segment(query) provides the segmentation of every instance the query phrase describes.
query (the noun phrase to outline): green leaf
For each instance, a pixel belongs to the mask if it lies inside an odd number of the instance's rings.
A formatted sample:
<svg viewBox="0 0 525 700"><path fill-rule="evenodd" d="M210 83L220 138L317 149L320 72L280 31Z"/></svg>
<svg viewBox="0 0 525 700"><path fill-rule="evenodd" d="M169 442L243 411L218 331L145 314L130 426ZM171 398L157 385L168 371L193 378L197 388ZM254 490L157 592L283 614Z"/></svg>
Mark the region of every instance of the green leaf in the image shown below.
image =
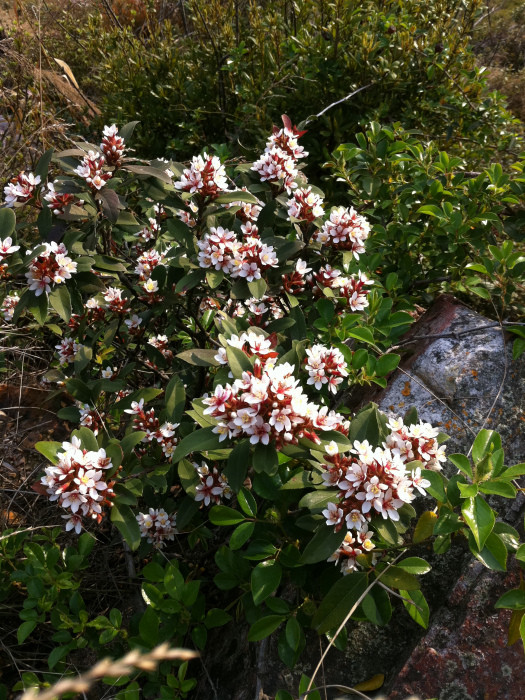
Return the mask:
<svg viewBox="0 0 525 700"><path fill-rule="evenodd" d="M68 393L80 401L91 405L93 403L93 399L91 391L87 385L80 379L74 377L66 380L66 386Z"/></svg>
<svg viewBox="0 0 525 700"><path fill-rule="evenodd" d="M458 481L457 486L460 492L462 498L470 498L476 496L478 492L478 485L474 483L475 484L465 484Z"/></svg>
<svg viewBox="0 0 525 700"><path fill-rule="evenodd" d="M58 464L58 453L62 448L62 444L58 442L50 441L43 441L35 443L35 449L41 453L47 459L53 464Z"/></svg>
<svg viewBox="0 0 525 700"><path fill-rule="evenodd" d="M158 643L159 631L159 619L151 606L148 606L143 614L139 623L139 630L141 638L150 648L154 647Z"/></svg>
<svg viewBox="0 0 525 700"><path fill-rule="evenodd" d="M38 161L34 171L35 176L41 176L41 182L44 183L47 177L49 168L54 151L54 147L53 147L45 151Z"/></svg>
<svg viewBox="0 0 525 700"><path fill-rule="evenodd" d="M333 527L329 527L322 523L312 539L306 547L302 555L301 560L302 564L313 564L325 560L329 557L337 550L344 538L345 533L344 528L335 534Z"/></svg>
<svg viewBox="0 0 525 700"><path fill-rule="evenodd" d="M224 278L224 273L221 269L217 271L212 269L207 271L206 276L206 281L210 288L213 289L217 288L222 282Z"/></svg>
<svg viewBox="0 0 525 700"><path fill-rule="evenodd" d="M99 450L97 439L93 432L88 428L83 426L73 432L73 434L79 437L81 441L83 448L92 451L97 451Z"/></svg>
<svg viewBox="0 0 525 700"><path fill-rule="evenodd" d="M429 481L431 485L425 489L427 492L439 501L443 502L447 501L444 478L437 472L425 469L421 470L421 476Z"/></svg>
<svg viewBox="0 0 525 700"><path fill-rule="evenodd" d="M15 229L16 223L16 217L13 211L9 208L4 207L0 209L0 239L11 236Z"/></svg>
<svg viewBox="0 0 525 700"><path fill-rule="evenodd" d="M374 586L362 601L362 609L367 618L374 624L383 626L388 623L392 614L392 608L388 593L382 588L378 586Z"/></svg>
<svg viewBox="0 0 525 700"><path fill-rule="evenodd" d="M379 579L384 585L393 588L408 590L420 590L420 583L414 576L398 566L390 566L386 572L386 564L379 564L376 568L376 572L379 573L385 571Z"/></svg>
<svg viewBox="0 0 525 700"><path fill-rule="evenodd" d="M111 520L120 532L131 549L136 550L140 544L141 536L139 525L133 512L127 505L119 505L115 504L111 510Z"/></svg>
<svg viewBox="0 0 525 700"><path fill-rule="evenodd" d="M351 330L352 331L347 331L347 336L351 337L366 343L374 345L374 337L372 333L368 328L362 327L358 327Z"/></svg>
<svg viewBox="0 0 525 700"><path fill-rule="evenodd" d="M296 618L291 616L287 622L285 633L287 642L291 649L295 651L298 649L301 641L301 627Z"/></svg>
<svg viewBox="0 0 525 700"><path fill-rule="evenodd" d="M192 452L202 452L217 449L223 446L219 440L219 435L210 427L197 430L183 438L176 448L172 456L172 462L177 462Z"/></svg>
<svg viewBox="0 0 525 700"><path fill-rule="evenodd" d="M91 347L81 346L74 356L74 365L75 373L79 374L89 363L92 359L93 351Z"/></svg>
<svg viewBox="0 0 525 700"><path fill-rule="evenodd" d="M232 373L235 379L242 379L243 372L253 372L253 366L247 355L240 349L229 345L226 349L227 359Z"/></svg>
<svg viewBox="0 0 525 700"><path fill-rule="evenodd" d="M428 628L430 613L428 605L422 592L418 590L406 591L401 589L398 593L404 598L403 603L412 619L425 629Z"/></svg>
<svg viewBox="0 0 525 700"><path fill-rule="evenodd" d="M377 359L375 371L377 375L381 377L385 376L397 368L401 358L399 355L390 354L386 354Z"/></svg>
<svg viewBox="0 0 525 700"><path fill-rule="evenodd" d="M503 608L504 609L518 610L525 609L525 590L518 589L514 589L503 594L495 604L495 608L499 609Z"/></svg>
<svg viewBox="0 0 525 700"><path fill-rule="evenodd" d="M254 603L257 607L262 602L276 590L280 583L282 574L282 570L279 564L274 560L261 561L253 570L251 577L251 586Z"/></svg>
<svg viewBox="0 0 525 700"><path fill-rule="evenodd" d="M244 522L237 527L236 527L231 536L229 542L229 546L233 551L240 549L252 535L254 531L255 527L255 522Z"/></svg>
<svg viewBox="0 0 525 700"><path fill-rule="evenodd" d="M439 513L439 517L435 523L433 531L433 535L444 535L453 533L459 531L463 526L463 522L456 513L446 506L441 506Z"/></svg>
<svg viewBox="0 0 525 700"><path fill-rule="evenodd" d="M220 505L217 505L212 507L209 513L209 518L211 523L216 525L225 526L236 525L244 521L245 517L240 513L232 508Z"/></svg>
<svg viewBox="0 0 525 700"><path fill-rule="evenodd" d="M29 620L22 623L18 628L17 632L17 636L18 644L22 644L35 628L37 625L37 620Z"/></svg>
<svg viewBox="0 0 525 700"><path fill-rule="evenodd" d="M208 629L214 628L222 626L226 624L234 618L230 615L224 610L216 608L211 608L208 612L204 621L204 623Z"/></svg>
<svg viewBox="0 0 525 700"><path fill-rule="evenodd" d="M239 201L248 203L257 204L259 201L256 196L250 193L243 190L238 190L234 191L224 192L214 200L214 204L228 204Z"/></svg>
<svg viewBox="0 0 525 700"><path fill-rule="evenodd" d="M65 284L59 284L53 289L49 295L49 301L54 310L58 313L63 320L68 323L71 317L71 300L69 291Z"/></svg>
<svg viewBox="0 0 525 700"><path fill-rule="evenodd" d="M124 457L126 458L130 456L132 452L134 447L141 442L146 435L145 431L134 431L129 433L121 440L120 445L123 452Z"/></svg>
<svg viewBox="0 0 525 700"><path fill-rule="evenodd" d="M264 472L271 476L277 472L279 466L278 453L273 443L266 445L260 443L256 444L253 456L253 465L255 472L260 473Z"/></svg>
<svg viewBox="0 0 525 700"><path fill-rule="evenodd" d="M265 294L267 290L267 285L266 281L262 278L248 282L248 287L251 295L257 300L262 299Z"/></svg>
<svg viewBox="0 0 525 700"><path fill-rule="evenodd" d="M501 439L498 433L492 430L482 429L474 441L472 449L472 456L475 463L479 462L486 454L494 452L494 451L502 448Z"/></svg>
<svg viewBox="0 0 525 700"><path fill-rule="evenodd" d="M183 459L178 462L177 472L184 490L187 493L192 497L195 498L196 494L196 488L200 483L200 478L192 462L186 459Z"/></svg>
<svg viewBox="0 0 525 700"><path fill-rule="evenodd" d="M419 575L428 573L431 569L431 566L424 560L418 557L409 557L404 559L398 563L398 567L404 570L409 573L414 574L419 574Z"/></svg>
<svg viewBox="0 0 525 700"><path fill-rule="evenodd" d="M337 629L341 624L360 597L365 591L367 587L367 577L365 573L360 572L348 574L334 584L322 601L312 620L312 627L316 629L320 635L332 630Z"/></svg>
<svg viewBox="0 0 525 700"><path fill-rule="evenodd" d="M127 146L135 128L141 121L132 121L127 123L119 129L118 135L123 138Z"/></svg>
<svg viewBox="0 0 525 700"><path fill-rule="evenodd" d="M278 615L270 615L261 618L254 623L250 628L248 635L248 640L252 642L259 641L271 635L286 619L286 617Z"/></svg>
<svg viewBox="0 0 525 700"><path fill-rule="evenodd" d="M368 440L371 445L379 445L389 432L386 417L378 409L377 404L371 403L356 415L350 424L349 439L352 444L356 440L361 441Z"/></svg>
<svg viewBox="0 0 525 700"><path fill-rule="evenodd" d="M521 544L516 552L516 558L517 560L525 562L525 544Z"/></svg>
<svg viewBox="0 0 525 700"><path fill-rule="evenodd" d="M322 490L308 493L299 501L299 508L307 508L311 510L321 510L325 508L329 502L338 502L338 492L329 490L326 491Z"/></svg>
<svg viewBox="0 0 525 700"><path fill-rule="evenodd" d="M466 456L462 454L457 453L455 454L448 455L448 459L462 472L469 478L472 480L473 478L473 473L470 461Z"/></svg>
<svg viewBox="0 0 525 700"><path fill-rule="evenodd" d="M238 494L245 480L249 464L250 448L250 443L247 438L235 444L234 448L230 454L225 468L224 469L224 474L228 481L229 486Z"/></svg>
<svg viewBox="0 0 525 700"><path fill-rule="evenodd" d="M73 406L68 406L61 409L57 412L57 417L63 420L74 423L78 424L80 421L80 413L79 409Z"/></svg>
<svg viewBox="0 0 525 700"><path fill-rule="evenodd" d="M50 654L48 658L48 665L50 670L53 670L58 663L68 654L70 650L69 646L61 646L53 649Z"/></svg>
<svg viewBox="0 0 525 700"><path fill-rule="evenodd" d="M465 501L462 506L462 513L474 536L478 550L482 549L487 538L493 529L495 521L495 515L490 507L482 497L478 495Z"/></svg>
<svg viewBox="0 0 525 700"><path fill-rule="evenodd" d="M508 468L501 474L499 475L506 479L513 479L525 475L525 462L520 464L514 465Z"/></svg>
<svg viewBox="0 0 525 700"><path fill-rule="evenodd" d="M159 564L154 562L149 562L142 570L142 574L147 580L155 582L159 582L164 580L165 572L163 567Z"/></svg>
<svg viewBox="0 0 525 700"><path fill-rule="evenodd" d="M183 576L180 572L175 564L171 563L166 569L164 580L164 585L170 597L176 600L180 600L185 587L185 581Z"/></svg>
<svg viewBox="0 0 525 700"><path fill-rule="evenodd" d="M242 488L238 495L238 502L241 508L245 514L251 517L255 518L257 514L257 505L255 500L251 492L244 488Z"/></svg>
<svg viewBox="0 0 525 700"><path fill-rule="evenodd" d="M507 549L501 538L493 532L489 534L481 551L478 550L472 533L469 533L469 544L472 554L482 563L488 568L497 571L506 571L507 553Z"/></svg>
<svg viewBox="0 0 525 700"><path fill-rule="evenodd" d="M427 214L433 217L436 217L441 219L445 217L443 211L436 206L432 205L424 205L417 210L417 213Z"/></svg>
<svg viewBox="0 0 525 700"><path fill-rule="evenodd" d="M184 411L186 399L186 394L184 386L180 378L176 375L174 375L169 382L165 391L165 416L167 420L173 423L180 423Z"/></svg>
<svg viewBox="0 0 525 700"><path fill-rule="evenodd" d="M412 542L417 543L427 539L432 536L436 522L438 518L437 514L436 514L431 511L425 511L420 517L416 525Z"/></svg>
<svg viewBox="0 0 525 700"><path fill-rule="evenodd" d="M48 296L46 292L44 292L37 297L33 291L31 296L27 304L27 308L34 317L38 324L42 326L46 322L48 311Z"/></svg>
<svg viewBox="0 0 525 700"><path fill-rule="evenodd" d="M479 489L482 493L498 495L507 498L515 498L517 492L515 487L510 483L502 479L496 479L480 483L479 485Z"/></svg>

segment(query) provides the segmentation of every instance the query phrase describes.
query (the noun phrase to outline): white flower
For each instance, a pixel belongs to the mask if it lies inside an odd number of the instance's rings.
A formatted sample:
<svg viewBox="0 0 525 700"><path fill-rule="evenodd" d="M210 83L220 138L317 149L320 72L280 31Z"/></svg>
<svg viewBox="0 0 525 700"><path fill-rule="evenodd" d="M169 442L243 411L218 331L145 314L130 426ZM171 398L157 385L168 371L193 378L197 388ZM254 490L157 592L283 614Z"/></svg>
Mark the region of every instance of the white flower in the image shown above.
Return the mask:
<svg viewBox="0 0 525 700"><path fill-rule="evenodd" d="M332 526L338 525L342 521L343 517L343 513L342 509L335 504L331 502L329 502L326 509L322 511L322 513L326 519L327 525Z"/></svg>
<svg viewBox="0 0 525 700"><path fill-rule="evenodd" d="M339 449L336 442L332 440L325 448L326 453L331 456L338 454L339 450Z"/></svg>

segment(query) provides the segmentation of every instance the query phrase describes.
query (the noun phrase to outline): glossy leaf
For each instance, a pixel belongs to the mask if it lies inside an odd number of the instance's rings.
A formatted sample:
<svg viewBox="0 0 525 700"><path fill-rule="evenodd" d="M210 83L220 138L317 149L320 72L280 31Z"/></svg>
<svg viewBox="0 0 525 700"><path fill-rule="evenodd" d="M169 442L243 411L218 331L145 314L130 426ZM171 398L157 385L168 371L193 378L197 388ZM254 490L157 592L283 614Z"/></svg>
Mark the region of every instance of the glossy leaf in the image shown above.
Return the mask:
<svg viewBox="0 0 525 700"><path fill-rule="evenodd" d="M482 549L487 538L493 529L495 521L495 517L494 513L490 507L482 497L478 495L465 501L462 507L462 513L474 536L478 550Z"/></svg>
<svg viewBox="0 0 525 700"><path fill-rule="evenodd" d="M252 571L251 580L251 584L252 594L255 605L259 605L276 590L280 583L282 574L282 570L279 564L274 560L268 560L259 563Z"/></svg>

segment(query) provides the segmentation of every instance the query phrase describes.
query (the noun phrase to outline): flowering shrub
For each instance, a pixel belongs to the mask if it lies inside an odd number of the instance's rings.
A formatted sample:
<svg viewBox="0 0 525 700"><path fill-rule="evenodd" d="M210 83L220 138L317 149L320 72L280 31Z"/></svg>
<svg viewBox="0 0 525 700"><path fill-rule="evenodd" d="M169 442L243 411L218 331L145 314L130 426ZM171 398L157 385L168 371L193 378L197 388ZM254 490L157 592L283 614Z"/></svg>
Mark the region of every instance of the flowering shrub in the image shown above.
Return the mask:
<svg viewBox="0 0 525 700"><path fill-rule="evenodd" d="M474 555L490 568L505 568L508 543L494 527L495 517L482 494L496 493L511 498L517 493L512 480L525 472L523 464L505 469L499 436L485 429L476 440L471 461L461 454L449 457L460 472L448 480L443 473L446 437L411 411L403 417L387 418L372 403L355 414L345 403L350 390L374 383L383 388L401 357L389 351L414 320L414 305L390 283L382 284L375 246L384 244L364 213L341 206L330 208L321 191L309 185L297 162L307 155L298 143L302 135L285 117L283 129L275 129L259 161L231 166L206 153L194 157L189 167L173 162L138 160L128 147L134 126L105 128L100 150L90 146L44 155L26 198L6 186L6 206L0 210L4 321L22 333L35 334L55 353L43 381L55 385L68 404L57 415L74 428L69 442L38 442L37 447L50 463L33 487L55 504L71 536L113 522L129 548L150 562L144 567L143 597L147 604L129 644L149 647L168 637L178 644L189 635L199 650L205 647L208 629L231 621L225 610L206 608L212 580L199 579L190 556L206 554L210 539L215 543L214 585L222 592L239 589L239 607L250 623L249 639L257 642L286 624L280 633L279 654L292 668L305 645L305 628L332 634L362 599L367 602L355 616L377 622L376 600L367 587L380 579L389 594L400 588L407 613L425 627L429 610L415 577L430 570L424 559L404 556L412 544L433 542L436 552L447 551L453 532L465 537ZM13 211L39 215L20 237ZM297 608L278 595L285 581L296 588ZM98 646L110 643L121 631L114 619ZM61 657L49 657L52 669L78 644L69 637ZM61 172L46 189L47 170L52 159ZM393 614L387 594L380 616L384 622ZM325 596L319 581L325 571L331 588ZM48 330L61 337L50 344Z"/></svg>

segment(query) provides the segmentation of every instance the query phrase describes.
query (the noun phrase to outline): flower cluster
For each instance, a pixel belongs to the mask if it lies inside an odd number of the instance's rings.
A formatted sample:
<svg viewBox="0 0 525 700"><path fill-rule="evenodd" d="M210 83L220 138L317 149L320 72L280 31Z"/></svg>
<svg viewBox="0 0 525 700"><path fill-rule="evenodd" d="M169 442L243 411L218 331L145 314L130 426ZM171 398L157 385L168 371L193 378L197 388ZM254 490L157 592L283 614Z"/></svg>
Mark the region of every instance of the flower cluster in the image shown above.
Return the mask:
<svg viewBox="0 0 525 700"><path fill-rule="evenodd" d="M369 530L366 523L354 534L351 532L347 532L340 547L326 560L341 565L341 571L344 576L350 573L361 567L358 561L359 556L370 552L376 547L371 539L373 532ZM375 563L375 554L372 563Z"/></svg>
<svg viewBox="0 0 525 700"><path fill-rule="evenodd" d="M135 273L139 275L140 281L144 281L149 279L153 271L158 264L166 265L165 258L167 251L163 253L158 252L155 248L152 248L139 255L136 261Z"/></svg>
<svg viewBox="0 0 525 700"><path fill-rule="evenodd" d="M40 491L44 487L43 492L49 496L51 501L56 501L65 509L72 513L62 517L66 519L66 530L74 529L79 534L83 524L83 517L95 519L99 524L102 520L104 507L112 507L114 494L112 490L115 481L108 481L106 473L113 466L104 449L96 451L88 451L81 448L80 439L72 437L71 443L67 442L62 443L63 452L57 455L58 461L56 465L52 465L45 468L45 474L36 488Z"/></svg>
<svg viewBox="0 0 525 700"><path fill-rule="evenodd" d="M51 284L60 284L71 278L72 274L76 273L77 267L77 263L67 256L68 251L63 243L59 244L52 242L51 244L43 243L46 249L30 262L29 266L29 270L25 275L30 285L29 289L35 292L35 296L39 296L44 292L51 292Z"/></svg>
<svg viewBox="0 0 525 700"><path fill-rule="evenodd" d="M189 201L186 204L189 210L177 210L176 213L177 216L180 220L191 228L196 227L196 221L192 214L198 214L198 208L193 202Z"/></svg>
<svg viewBox="0 0 525 700"><path fill-rule="evenodd" d="M139 335L143 330L139 328L142 322L142 318L133 313L131 319L126 319L124 322L127 327L130 334L133 335Z"/></svg>
<svg viewBox="0 0 525 700"><path fill-rule="evenodd" d="M144 398L138 402L132 402L130 409L125 409L125 412L135 416L134 421L134 429L147 433L142 439L142 443L150 443L154 440L161 446L165 456L170 459L178 442L175 432L179 425L166 422L161 425L159 420L155 415L155 409L144 410Z"/></svg>
<svg viewBox="0 0 525 700"><path fill-rule="evenodd" d="M135 236L145 242L148 242L156 239L158 234L161 230L161 226L157 219L153 217L148 217L148 224L141 230L135 234Z"/></svg>
<svg viewBox="0 0 525 700"><path fill-rule="evenodd" d="M222 497L231 498L232 492L228 484L227 479L223 474L219 473L215 465L211 471L206 462L202 462L201 466L195 463L193 465L200 479L200 483L196 487L195 501L204 501L204 505L208 506L212 502L217 505L220 503Z"/></svg>
<svg viewBox="0 0 525 700"><path fill-rule="evenodd" d="M167 336L159 334L148 339L148 344L152 346L158 350L169 363L173 358L173 353L169 347L169 340Z"/></svg>
<svg viewBox="0 0 525 700"><path fill-rule="evenodd" d="M102 422L105 416L104 412L99 412L96 408L92 408L87 404L79 404L80 420L80 425L91 429L94 435L97 436L102 425Z"/></svg>
<svg viewBox="0 0 525 700"><path fill-rule="evenodd" d="M312 222L317 218L322 217L324 213L323 202L323 198L319 195L312 192L312 187L306 188L299 188L294 191L292 198L287 201L288 215L291 218Z"/></svg>
<svg viewBox="0 0 525 700"><path fill-rule="evenodd" d="M217 198L221 192L227 191L228 187L225 169L218 156L209 156L206 152L201 156L194 156L189 168L184 170L180 181L174 183L176 189L192 193L198 193L204 197Z"/></svg>
<svg viewBox="0 0 525 700"><path fill-rule="evenodd" d="M19 296L15 293L14 294L6 296L2 301L0 308L0 314L5 321L10 322L12 319L14 314L14 310L19 300Z"/></svg>
<svg viewBox="0 0 525 700"><path fill-rule="evenodd" d="M118 136L118 127L114 124L110 126L104 126L103 133L103 139L100 145L100 149L104 155L108 165L118 167L121 165L121 159L125 149L124 140L122 137Z"/></svg>
<svg viewBox="0 0 525 700"><path fill-rule="evenodd" d="M140 513L136 517L141 533L141 537L147 538L148 543L152 544L156 547L160 548L164 546L166 540L174 541L174 535L178 533L176 526L176 514L169 515L162 509L156 509L150 508L148 513Z"/></svg>
<svg viewBox="0 0 525 700"><path fill-rule="evenodd" d="M282 281L281 290L288 292L290 294L299 294L303 292L305 288L306 275L313 270L312 268L308 268L306 262L300 259L298 259L296 263L295 270L291 273L282 275Z"/></svg>
<svg viewBox="0 0 525 700"><path fill-rule="evenodd" d="M280 129L275 127L267 142L265 151L253 165L251 169L259 174L261 181L267 181L272 184L279 184L289 192L298 186L295 180L298 174L298 170L296 166L298 159L308 156L303 147L298 145L298 140L305 132L298 131L291 123L288 117L283 117L284 128Z"/></svg>
<svg viewBox="0 0 525 700"><path fill-rule="evenodd" d="M318 391L326 384L329 390L333 393L337 393L338 385L343 382L344 378L348 376L347 364L341 351L336 348L328 348L320 344L316 344L311 348L306 350L305 369L309 373L308 385L313 385Z"/></svg>
<svg viewBox="0 0 525 700"><path fill-rule="evenodd" d="M40 174L36 176L32 173L27 174L22 170L17 177L13 178L9 184L4 187L5 198L5 202L8 207L12 207L16 204L25 204L33 197L36 189L41 182Z"/></svg>
<svg viewBox="0 0 525 700"><path fill-rule="evenodd" d="M308 157L308 152L304 151L303 147L298 145L298 139L306 133L306 131L299 131L292 123L288 116L284 115L282 117L284 127L280 129L276 126L273 126L272 133L269 137L266 146L266 152L270 151L273 147L277 147L284 151L287 155L296 160Z"/></svg>
<svg viewBox="0 0 525 700"><path fill-rule="evenodd" d="M266 445L273 441L278 450L284 444L297 444L299 439L305 437L320 445L319 431L336 430L346 434L348 426L341 415L310 402L294 375L295 367L287 363L275 365L273 357L263 365L258 355L252 371L242 373L242 379L236 379L232 385L218 385L213 395L204 398L203 402L207 407L203 413L217 420L217 425L213 430L220 435L220 441L228 438L249 436L251 444L261 443Z"/></svg>
<svg viewBox="0 0 525 700"><path fill-rule="evenodd" d="M313 275L315 281L319 285L320 289L314 289L314 293L318 296L323 296L322 291L322 287L328 287L336 292L338 298L346 299L348 305L352 311L361 311L370 305L367 298L369 291L365 286L373 284L373 281L369 279L365 273L359 271L357 277L356 275L348 277L342 275L340 271L333 269L328 264L325 268L321 268L318 272Z"/></svg>
<svg viewBox="0 0 525 700"><path fill-rule="evenodd" d="M421 461L427 470L442 471L441 463L446 462L445 445L440 446L437 440L439 429L435 428L428 423L421 422L410 426L404 426L402 418L389 420L389 426L392 431L387 438L386 443L394 455L398 456L403 462Z"/></svg>
<svg viewBox="0 0 525 700"><path fill-rule="evenodd" d="M277 344L276 338L271 336L265 338L262 334L258 334L254 332L242 333L241 336L233 335L226 341L228 346L236 348L243 351L247 356L256 358L266 366L276 358L278 357L278 353L274 349ZM220 347L215 358L221 365L228 365L227 351L225 347Z"/></svg>
<svg viewBox="0 0 525 700"><path fill-rule="evenodd" d="M104 172L102 169L105 164L106 160L104 155L100 156L93 151L89 151L87 155L82 160L79 166L74 171L78 176L86 180L86 181L94 191L102 189L106 184L106 183L113 175L109 172Z"/></svg>
<svg viewBox="0 0 525 700"><path fill-rule="evenodd" d="M384 519L399 520L399 509L406 503L410 503L415 497L414 488L423 494L430 483L422 477L420 468L410 472L406 470L405 462L386 445L373 449L366 440L362 442L355 441L349 454L339 454L335 443L331 443L327 448L325 459L328 465L327 470L323 475L324 484L339 487L339 503L329 502L323 513L329 526L335 526L335 531L340 530L345 522L348 529L360 529L372 516L374 512L381 515Z"/></svg>
<svg viewBox="0 0 525 700"><path fill-rule="evenodd" d="M55 183L48 183L47 187L48 191L43 198L47 203L47 205L55 215L63 215L69 205L78 204L82 205L85 201L77 199L72 193L58 193L55 189Z"/></svg>
<svg viewBox="0 0 525 700"><path fill-rule="evenodd" d="M122 296L122 290L114 287L108 287L106 292L103 297L109 311L118 314L123 314L127 312L129 303L128 299Z"/></svg>
<svg viewBox="0 0 525 700"><path fill-rule="evenodd" d="M351 251L357 260L360 254L365 252L364 241L368 238L370 230L370 226L366 218L360 215L352 208L337 207L331 210L329 219L325 222L322 228L314 234L314 240L324 245L328 245L340 250L344 250Z"/></svg>
<svg viewBox="0 0 525 700"><path fill-rule="evenodd" d="M239 207L236 213L236 216L243 224L252 223L256 221L264 205L262 201L257 203L258 204L239 201L235 201L225 205L225 208ZM240 191L244 192L248 191L246 187L242 187Z"/></svg>
<svg viewBox="0 0 525 700"><path fill-rule="evenodd" d="M200 250L198 255L200 267L205 268L213 267L228 274L233 278L243 278L249 281L261 278L261 272L278 265L277 257L273 247L267 245L257 238L253 237L246 238L241 242L237 240L235 233L221 227L212 228L209 233L205 233L203 239L197 242Z"/></svg>
<svg viewBox="0 0 525 700"><path fill-rule="evenodd" d="M59 359L60 365L72 363L76 354L82 345L76 342L73 338L69 337L67 338L63 338L59 344L54 347L58 350Z"/></svg>
<svg viewBox="0 0 525 700"><path fill-rule="evenodd" d="M266 326L271 320L281 318L284 314L282 309L271 296L264 295L261 299L250 298L242 302L237 302L231 312L233 317L241 318L246 317L249 324L260 328ZM268 313L268 320L263 320L263 317Z"/></svg>

